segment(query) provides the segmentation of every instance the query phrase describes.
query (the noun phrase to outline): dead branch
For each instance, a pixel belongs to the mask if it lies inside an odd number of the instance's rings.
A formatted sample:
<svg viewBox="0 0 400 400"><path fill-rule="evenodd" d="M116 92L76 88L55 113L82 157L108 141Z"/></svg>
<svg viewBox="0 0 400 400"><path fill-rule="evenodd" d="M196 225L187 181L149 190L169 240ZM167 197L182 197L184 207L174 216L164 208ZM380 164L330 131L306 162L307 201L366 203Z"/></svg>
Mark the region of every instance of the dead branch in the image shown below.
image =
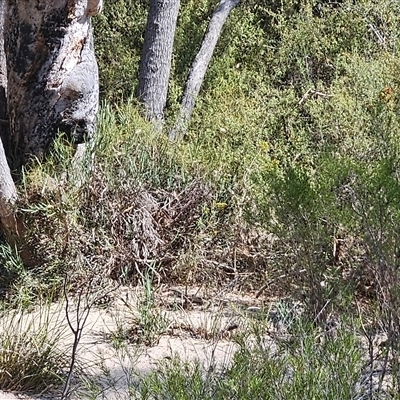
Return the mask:
<svg viewBox="0 0 400 400"><path fill-rule="evenodd" d="M311 97L313 96L322 97L332 97L334 96L323 92L318 91L311 88L304 93L304 94L298 103L298 105L301 105Z"/></svg>
<svg viewBox="0 0 400 400"><path fill-rule="evenodd" d="M105 292L101 292L100 294L93 297L91 295L91 289L95 278L93 277L83 283L78 293L75 314L76 312L76 321L75 323L71 320L70 305L67 289L68 277L66 274L64 282L63 290L65 301L65 309L67 322L69 327L74 335L74 339L72 347L70 364L65 384L62 393L61 400L66 400L70 393L70 388L76 362L77 352L78 346L81 340L84 329L92 307L115 290L120 286L115 286Z"/></svg>

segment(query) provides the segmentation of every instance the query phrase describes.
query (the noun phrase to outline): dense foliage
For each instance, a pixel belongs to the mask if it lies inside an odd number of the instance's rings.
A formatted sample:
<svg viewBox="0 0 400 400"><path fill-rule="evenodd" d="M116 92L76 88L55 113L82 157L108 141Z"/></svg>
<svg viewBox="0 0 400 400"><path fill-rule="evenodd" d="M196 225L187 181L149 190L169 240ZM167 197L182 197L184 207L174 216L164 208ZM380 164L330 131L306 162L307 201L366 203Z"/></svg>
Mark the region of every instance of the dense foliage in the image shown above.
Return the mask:
<svg viewBox="0 0 400 400"><path fill-rule="evenodd" d="M307 300L311 316L324 319L337 308L347 307L358 294L380 299L387 304L396 303L399 226L399 99L398 18L400 6L396 1L346 1L335 3L321 1L243 2L230 16L208 72L189 131L184 141L174 145L168 142L164 133L156 132L140 117L140 106L134 99L137 71L145 25L147 2L108 1L104 14L95 21L96 44L100 67L103 107L97 141L94 145L89 183L72 190L64 172L72 151L60 140L47 164L27 171L25 184L33 243L41 249L45 264L51 258L51 265L75 263L83 254L99 263L115 278L133 276L139 265L156 262L167 275L185 281L218 275L224 280L226 271L252 271L257 286L260 279L275 282L267 289L293 293ZM169 122L173 123L190 63L198 48L214 3L207 0L199 1L182 1L178 24L168 106ZM65 194L56 194L48 183L48 175L61 182ZM142 211L124 215L135 203ZM43 235L41 225L48 226L48 240ZM145 207L148 225L141 223ZM127 248L127 252L113 253L119 247ZM54 206L62 198L64 209ZM90 240L94 229L100 236Z"/></svg>
<svg viewBox="0 0 400 400"><path fill-rule="evenodd" d="M59 287L64 270L75 272L78 280L89 271L104 272L103 277L131 282L146 267L157 268L158 279L185 282L223 282L231 278L255 293L290 295L302 301L312 322L324 325L336 322L344 309L361 312L358 303L368 304L367 313L387 335L393 368L398 368L400 320L399 282L400 242L400 87L399 28L400 2L393 0L345 0L341 1L303 0L243 1L228 20L207 75L187 135L181 143L169 143L164 132L157 132L142 118L135 94L147 5L147 1L108 0L103 14L95 20L96 46L101 75L102 108L98 135L87 163L90 173L78 178L86 183L76 186L76 172L70 168L71 147L60 139L48 161L27 170L21 190L26 195L21 208L26 214L32 242L43 256L43 268L31 275L3 250L7 272L3 280L16 275L20 281L8 289L10 297L22 295L17 286L29 281L23 295L32 298L42 291L37 288ZM169 125L173 124L188 71L216 2L209 0L181 0L167 112Z"/></svg>
<svg viewBox="0 0 400 400"><path fill-rule="evenodd" d="M398 354L397 333L400 328L398 290L399 278L400 232L399 119L400 61L398 53L400 4L394 0L375 1L369 0L332 2L320 0L248 1L243 2L230 17L207 75L189 132L184 143L169 151L174 155L173 169L180 168L192 177L199 177L212 187L213 201L204 208L201 223L212 229L202 227L196 238L197 257L215 258L233 268L248 271L259 277L264 274L269 292L289 292L305 301L312 320L325 322L350 306L354 309L359 298L370 299L379 303L381 323L391 342L394 360ZM212 2L205 0L200 2L183 1L175 45L174 66L170 87L169 103L170 123L178 105L188 68L200 43L206 20L212 9ZM116 103L134 93L135 78L128 80L122 97L115 98L114 81L122 82L123 75L111 79L109 66L100 58L104 80L104 99ZM136 71L140 47L132 51L121 44L112 55L131 71ZM117 5L110 7L98 25L98 49L104 54L107 44L105 22ZM138 17L125 26L131 32L144 24L138 7Z"/></svg>
<svg viewBox="0 0 400 400"><path fill-rule="evenodd" d="M206 79L189 134L184 142L171 151L178 155L172 168L181 168L191 176L199 176L213 186L215 202L226 204L230 215L245 215L247 220L280 238L283 249L274 249L280 256L269 255L274 261L269 270L279 264L294 273L312 265L312 279L321 282L328 271L330 281L324 289L330 295L344 269L351 275L369 263L375 263L374 254L384 251L386 263L395 266L398 189L398 100L400 63L397 54L400 5L394 1L287 1L267 2L244 1L232 14L225 29ZM101 70L103 99L112 104L118 104L134 95L137 71L145 20L146 1L133 4L119 0L110 2L103 16L96 21L97 49ZM186 74L198 48L214 3L210 1L183 1L178 24L169 100L170 120L178 105Z"/></svg>

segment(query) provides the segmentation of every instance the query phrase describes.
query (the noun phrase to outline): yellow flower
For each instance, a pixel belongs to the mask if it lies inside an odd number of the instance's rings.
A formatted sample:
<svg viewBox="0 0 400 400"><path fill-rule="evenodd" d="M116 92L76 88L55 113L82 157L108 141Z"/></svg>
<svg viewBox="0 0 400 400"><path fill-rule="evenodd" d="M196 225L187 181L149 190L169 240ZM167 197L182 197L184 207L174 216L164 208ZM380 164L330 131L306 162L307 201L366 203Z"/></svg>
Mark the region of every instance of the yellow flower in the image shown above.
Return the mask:
<svg viewBox="0 0 400 400"><path fill-rule="evenodd" d="M279 166L280 164L279 160L278 159L275 159L271 160L271 168L275 168Z"/></svg>
<svg viewBox="0 0 400 400"><path fill-rule="evenodd" d="M222 210L226 208L227 207L227 203L223 202L214 202L213 207L214 205L214 208L218 210Z"/></svg>
<svg viewBox="0 0 400 400"><path fill-rule="evenodd" d="M260 149L267 152L270 148L270 146L268 142L264 141L260 141L259 144Z"/></svg>

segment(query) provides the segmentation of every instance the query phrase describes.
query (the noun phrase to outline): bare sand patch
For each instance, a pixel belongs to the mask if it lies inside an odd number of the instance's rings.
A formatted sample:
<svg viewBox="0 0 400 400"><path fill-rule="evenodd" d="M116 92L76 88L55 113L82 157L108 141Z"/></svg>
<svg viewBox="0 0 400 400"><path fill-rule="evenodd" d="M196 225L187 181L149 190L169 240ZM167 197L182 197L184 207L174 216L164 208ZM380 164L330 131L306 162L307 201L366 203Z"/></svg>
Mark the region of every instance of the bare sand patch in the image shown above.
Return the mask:
<svg viewBox="0 0 400 400"><path fill-rule="evenodd" d="M111 294L108 304L92 307L86 322L77 353L77 366L75 376L79 382L81 372L97 386L99 394L97 398L116 399L127 398L128 388L142 375L153 371L162 360L167 361L175 357L188 362L197 360L205 367L221 368L229 364L238 346L231 337L239 330L244 328L246 311L263 310L265 306L262 301L250 295L244 295L230 291L204 290L198 288L172 287L162 287L154 293L154 303L151 309L143 312L143 287L132 288L121 287ZM74 336L67 324L65 301L50 305L50 317L46 319L51 329L63 331L60 347L71 352ZM143 343L140 336L145 334L146 326L137 327L144 312L155 313L155 318L159 318L162 324L154 334L155 342L150 345ZM27 323L41 324L45 321L42 317L43 310L36 310L23 316ZM75 326L80 317L75 299L69 301L69 314L72 325ZM29 399L39 398L24 395L0 392L0 400ZM78 399L86 397L86 389L82 386L74 397Z"/></svg>

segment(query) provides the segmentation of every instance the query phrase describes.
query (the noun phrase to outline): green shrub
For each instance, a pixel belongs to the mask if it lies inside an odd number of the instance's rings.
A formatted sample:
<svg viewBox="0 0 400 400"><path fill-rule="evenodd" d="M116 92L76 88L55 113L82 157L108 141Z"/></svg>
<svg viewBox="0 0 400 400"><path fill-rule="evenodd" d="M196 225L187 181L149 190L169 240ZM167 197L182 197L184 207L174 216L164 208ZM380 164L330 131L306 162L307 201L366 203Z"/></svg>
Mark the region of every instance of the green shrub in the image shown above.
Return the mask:
<svg viewBox="0 0 400 400"><path fill-rule="evenodd" d="M147 13L147 1L141 1L111 0L106 3L102 14L93 19L94 23L96 55L99 63L100 79L101 84L100 88L101 96L115 102L119 100L126 99L133 95L137 84L137 77Z"/></svg>
<svg viewBox="0 0 400 400"><path fill-rule="evenodd" d="M231 365L223 367L214 365L207 371L198 363L186 363L176 359L169 363L164 363L161 369L152 373L143 379L136 398L141 399L153 398L158 399L184 400L233 399L241 400L254 399L338 399L354 399L360 387L358 383L362 380L362 370L361 353L358 342L355 336L342 331L334 338L323 340L319 332L300 324L291 344L275 350L260 336L256 341L256 345L252 346L245 341L241 342L241 347L235 355Z"/></svg>

